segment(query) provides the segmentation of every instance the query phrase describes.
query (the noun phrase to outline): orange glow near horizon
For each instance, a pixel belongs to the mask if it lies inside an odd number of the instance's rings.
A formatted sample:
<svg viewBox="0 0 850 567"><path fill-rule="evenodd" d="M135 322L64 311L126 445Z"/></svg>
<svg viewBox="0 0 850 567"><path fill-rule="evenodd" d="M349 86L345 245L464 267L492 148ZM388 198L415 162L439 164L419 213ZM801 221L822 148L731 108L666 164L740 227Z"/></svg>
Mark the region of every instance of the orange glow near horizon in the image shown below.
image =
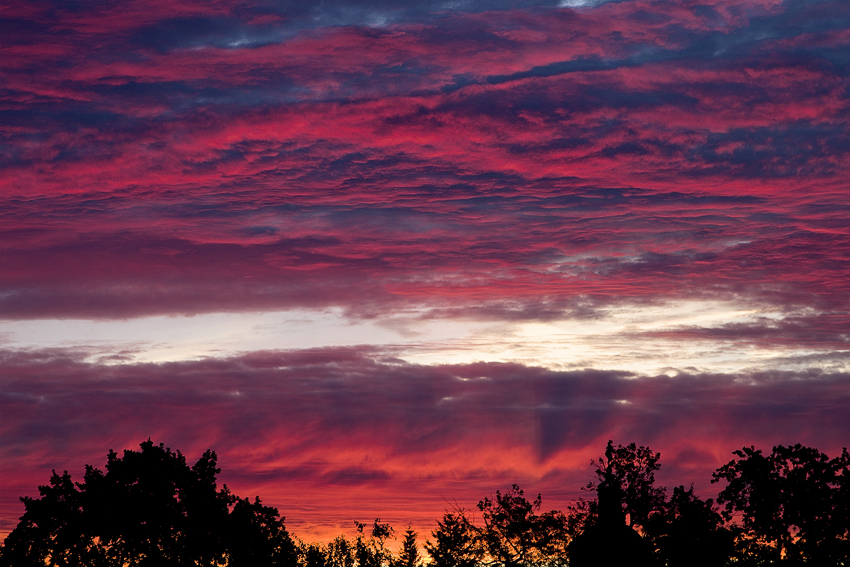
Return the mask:
<svg viewBox="0 0 850 567"><path fill-rule="evenodd" d="M35 494L54 468L81 477L84 463L101 467L108 449L132 449L148 437L193 457L215 448L228 487L278 507L296 536L323 541L379 516L401 532L410 522L425 538L449 501L467 507L515 482L559 509L584 493L589 462L610 439L662 451L663 485L691 484L711 497L710 474L739 447L802 443L836 455L850 430L850 105L848 2L572 0L283 3L267 0L191 4L164 0L71 4L46 0L5 5L0 64L0 435L0 536L13 529L24 508L17 498Z"/></svg>

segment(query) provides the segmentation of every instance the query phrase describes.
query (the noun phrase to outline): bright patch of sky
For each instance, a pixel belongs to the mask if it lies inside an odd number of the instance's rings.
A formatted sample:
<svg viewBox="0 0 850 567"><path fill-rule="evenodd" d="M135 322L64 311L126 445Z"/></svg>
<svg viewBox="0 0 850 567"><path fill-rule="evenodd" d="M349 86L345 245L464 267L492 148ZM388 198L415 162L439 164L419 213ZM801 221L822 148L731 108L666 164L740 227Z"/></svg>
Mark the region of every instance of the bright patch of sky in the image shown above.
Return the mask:
<svg viewBox="0 0 850 567"><path fill-rule="evenodd" d="M730 372L788 367L796 360L809 359L800 364L810 365L814 350L712 339L684 340L672 333L668 339L661 332L687 328L710 328L728 324L744 324L759 319L781 320L782 313L744 309L732 303L712 301L688 301L648 307L612 308L596 319L566 319L548 322L505 322L423 318L423 312L406 313L387 318L367 320L348 320L341 310L206 314L189 317L152 317L124 320L54 320L0 321L0 347L18 349L57 348L81 349L89 354L89 361L110 362L108 357L121 354L114 362L163 362L227 356L254 350L282 350L365 345L390 350L394 356L413 363L430 364L485 362L513 362L564 370L586 368L625 370L643 374L675 374L681 371Z"/></svg>

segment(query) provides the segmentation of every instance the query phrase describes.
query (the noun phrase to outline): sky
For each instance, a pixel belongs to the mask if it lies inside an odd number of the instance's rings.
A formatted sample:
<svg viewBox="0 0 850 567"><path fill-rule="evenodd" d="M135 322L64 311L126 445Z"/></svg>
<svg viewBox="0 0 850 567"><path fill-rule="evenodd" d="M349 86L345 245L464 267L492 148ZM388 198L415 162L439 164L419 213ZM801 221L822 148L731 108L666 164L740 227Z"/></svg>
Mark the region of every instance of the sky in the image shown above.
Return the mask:
<svg viewBox="0 0 850 567"><path fill-rule="evenodd" d="M467 507L517 482L530 495L543 494L543 507L563 509L578 497L607 441L651 446L662 454L659 481L668 486L692 483L703 498L717 494L710 474L743 446L803 443L835 456L850 440L850 2L808 0L325 1L9 0L0 8L0 538L13 529L24 509L17 497L36 494L55 468L81 480L85 463L103 468L108 450L134 449L147 438L180 451L193 463L208 447L217 451L223 481L239 496L258 496L281 511L290 530L305 540L324 541L377 517L426 536L446 507Z"/></svg>

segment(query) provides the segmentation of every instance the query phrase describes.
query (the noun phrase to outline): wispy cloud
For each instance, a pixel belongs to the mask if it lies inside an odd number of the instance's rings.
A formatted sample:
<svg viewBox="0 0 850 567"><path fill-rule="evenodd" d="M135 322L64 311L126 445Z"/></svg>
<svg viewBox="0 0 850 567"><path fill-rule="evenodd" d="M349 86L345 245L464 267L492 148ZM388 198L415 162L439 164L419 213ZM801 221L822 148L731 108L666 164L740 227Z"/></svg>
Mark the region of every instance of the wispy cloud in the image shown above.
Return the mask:
<svg viewBox="0 0 850 567"><path fill-rule="evenodd" d="M705 491L711 471L741 444L812 442L827 451L839 448L848 427L846 373L814 371L755 373L731 375L680 372L677 376L646 376L620 371L583 370L560 372L516 364L484 363L428 366L404 363L391 353L367 348L330 348L293 351L256 352L237 357L158 364L86 363L76 351L4 351L2 359L2 404L4 528L13 522L15 496L34 491L33 478L45 481L50 467L80 471L84 463L100 464L107 448L130 448L149 435L191 455L212 447L218 450L224 471L223 480L240 493L259 493L281 508L294 526L318 531L354 508L335 509L337 497L352 506L370 500L369 509L384 507L392 516L396 498L417 500L406 512L425 529L446 503L440 497L467 492L466 499L479 497L512 480L528 481L564 504L583 485L589 460L609 438L640 441L668 455L671 481L696 482ZM699 451L703 457L676 462L677 453ZM364 498L345 496L355 484ZM812 429L812 413L818 414L817 427Z"/></svg>
<svg viewBox="0 0 850 567"><path fill-rule="evenodd" d="M45 0L4 5L0 73L0 332L4 350L1 428L14 481L2 488L7 503L48 468L97 461L109 447L125 448L151 435L188 451L218 448L236 485L293 505L291 516L317 522L315 487L342 499L337 520L356 508L385 518L364 499L347 501L342 486L384 487L380 501L401 519L434 516L406 493L414 477L423 494L461 495L526 478L562 496L586 460L609 437L653 443L676 456L697 482L736 444L802 441L831 449L845 430L850 281L850 96L850 2L680 1L398 2L351 0L318 3L217 1L200 4L154 0L70 4Z"/></svg>

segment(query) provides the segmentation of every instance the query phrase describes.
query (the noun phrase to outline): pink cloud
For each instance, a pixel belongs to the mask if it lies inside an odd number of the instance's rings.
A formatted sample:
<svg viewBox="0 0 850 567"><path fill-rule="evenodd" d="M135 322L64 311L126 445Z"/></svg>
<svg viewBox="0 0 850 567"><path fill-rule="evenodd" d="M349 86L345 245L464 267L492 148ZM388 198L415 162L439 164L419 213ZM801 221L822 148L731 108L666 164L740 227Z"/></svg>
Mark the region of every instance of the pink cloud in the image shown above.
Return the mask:
<svg viewBox="0 0 850 567"><path fill-rule="evenodd" d="M598 319L605 308L711 299L760 312L744 322L666 327L648 336L689 345L709 340L764 348L815 351L791 373L714 375L686 369L678 376L630 376L601 369L562 373L513 364L415 366L368 348L252 353L237 357L152 365L115 358L112 365L85 363L83 351L4 351L1 426L5 440L2 530L12 527L16 495L33 492L51 469L101 463L107 449L130 448L149 436L192 454L214 447L236 492L263 494L300 528L327 536L359 513L424 526L441 512L443 496L470 502L513 481L533 482L560 505L576 495L586 463L609 439L649 443L672 457L670 482L706 482L710 471L741 444L804 442L834 453L847 429L846 375L822 369L844 362L850 275L848 82L846 68L848 3L625 1L575 8L469 2L462 11L427 2L391 7L352 0L315 4L141 1L76 6L31 1L4 6L4 42L0 54L0 318L109 318L335 307L354 320L416 310L422 317L502 322Z"/></svg>
<svg viewBox="0 0 850 567"><path fill-rule="evenodd" d="M469 504L509 482L531 483L562 508L584 482L588 460L599 452L608 438L648 444L670 457L664 483L694 483L708 493L710 472L742 444L810 443L829 453L838 450L848 425L846 375L813 371L739 375L632 376L627 373L593 370L558 372L512 364L487 363L435 366L410 365L375 350L350 348L281 352L256 352L233 358L161 364L88 364L72 351L5 351L3 358L2 416L4 529L10 529L18 512L13 500L46 480L52 467L78 474L84 463L100 464L107 449L130 448L149 436L193 455L211 447L218 451L225 481L239 494L259 494L289 517L291 526L323 538L334 534L321 531L342 528L354 514L373 514L402 523L414 518L424 530L445 506L444 496ZM813 411L821 417L816 428L809 419Z"/></svg>

